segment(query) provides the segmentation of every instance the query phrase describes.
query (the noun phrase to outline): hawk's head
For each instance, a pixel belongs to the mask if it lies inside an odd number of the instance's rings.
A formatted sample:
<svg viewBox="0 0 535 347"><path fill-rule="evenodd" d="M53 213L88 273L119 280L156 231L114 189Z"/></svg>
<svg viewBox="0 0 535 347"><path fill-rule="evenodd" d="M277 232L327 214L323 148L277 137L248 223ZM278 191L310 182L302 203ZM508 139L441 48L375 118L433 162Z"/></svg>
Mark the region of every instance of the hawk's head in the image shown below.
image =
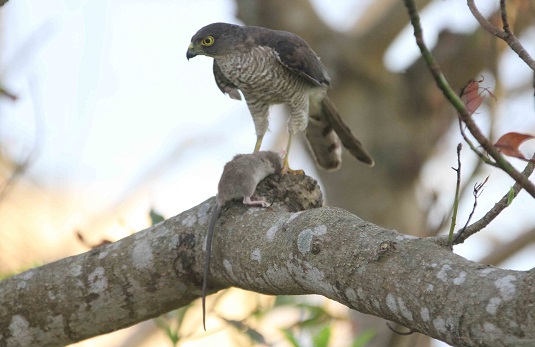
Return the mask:
<svg viewBox="0 0 535 347"><path fill-rule="evenodd" d="M213 23L201 28L192 38L186 55L188 60L198 55L205 55L211 57L222 56L237 51L245 42L245 35L242 28L238 25L223 23Z"/></svg>

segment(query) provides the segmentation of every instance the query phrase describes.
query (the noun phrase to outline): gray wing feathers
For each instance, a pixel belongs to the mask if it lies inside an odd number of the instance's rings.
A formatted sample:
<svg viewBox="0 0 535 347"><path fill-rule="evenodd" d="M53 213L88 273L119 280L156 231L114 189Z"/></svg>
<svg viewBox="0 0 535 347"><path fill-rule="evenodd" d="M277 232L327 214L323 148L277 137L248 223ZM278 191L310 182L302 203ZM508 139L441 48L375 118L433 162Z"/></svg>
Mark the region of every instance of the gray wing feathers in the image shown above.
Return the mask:
<svg viewBox="0 0 535 347"><path fill-rule="evenodd" d="M277 52L277 58L283 65L300 74L316 85L321 86L326 86L330 85L330 78L321 60L306 42L306 41L297 35L289 32L274 30L258 27L247 27L250 35L253 37L257 45L270 47Z"/></svg>

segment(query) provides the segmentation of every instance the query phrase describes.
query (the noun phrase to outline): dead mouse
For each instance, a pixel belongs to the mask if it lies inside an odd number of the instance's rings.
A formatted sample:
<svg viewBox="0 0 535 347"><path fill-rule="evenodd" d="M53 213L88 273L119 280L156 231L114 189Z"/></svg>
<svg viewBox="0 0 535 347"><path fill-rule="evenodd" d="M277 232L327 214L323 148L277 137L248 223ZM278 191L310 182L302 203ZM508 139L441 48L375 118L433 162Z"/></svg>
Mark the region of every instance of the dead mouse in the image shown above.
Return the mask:
<svg viewBox="0 0 535 347"><path fill-rule="evenodd" d="M243 204L247 205L267 207L268 203L262 199L254 201L251 198L256 189L258 183L271 174L277 173L281 172L283 163L281 155L275 152L269 151L261 151L251 154L238 154L229 162L224 167L223 172L218 185L218 193L216 197L216 205L212 213L209 225L206 244L205 263L203 276L202 299L203 323L204 330L206 330L205 321L206 313L205 302L210 265L211 247L215 224L222 206L229 201L236 199L243 198Z"/></svg>

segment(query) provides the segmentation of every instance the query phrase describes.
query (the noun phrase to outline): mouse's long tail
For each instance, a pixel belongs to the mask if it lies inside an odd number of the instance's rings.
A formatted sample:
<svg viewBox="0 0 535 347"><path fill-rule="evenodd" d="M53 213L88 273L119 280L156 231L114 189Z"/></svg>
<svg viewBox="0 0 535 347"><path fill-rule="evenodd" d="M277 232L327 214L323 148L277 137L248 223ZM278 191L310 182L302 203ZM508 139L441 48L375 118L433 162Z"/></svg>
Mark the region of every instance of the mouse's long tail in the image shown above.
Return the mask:
<svg viewBox="0 0 535 347"><path fill-rule="evenodd" d="M210 267L211 253L211 248L214 230L214 229L221 207L217 200L210 220L207 237L205 255L205 260L203 277L202 296L202 307L203 327L206 332L205 318L206 320L206 306L205 302L206 296L208 279Z"/></svg>

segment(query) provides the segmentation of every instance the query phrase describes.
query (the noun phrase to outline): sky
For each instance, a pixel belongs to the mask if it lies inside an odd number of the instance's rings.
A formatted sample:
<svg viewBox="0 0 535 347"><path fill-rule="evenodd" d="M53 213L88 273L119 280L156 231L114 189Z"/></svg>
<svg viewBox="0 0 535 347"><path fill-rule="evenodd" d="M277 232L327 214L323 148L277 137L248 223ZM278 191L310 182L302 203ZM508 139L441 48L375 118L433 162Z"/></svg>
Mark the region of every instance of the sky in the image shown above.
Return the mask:
<svg viewBox="0 0 535 347"><path fill-rule="evenodd" d="M202 57L187 61L186 52L191 36L204 25L218 21L239 23L234 17L234 3L229 0L79 0L10 0L0 11L0 81L20 98L16 103L0 100L0 142L12 157L22 159L31 152L35 157L25 178L37 186L62 192L73 205L83 200L69 226L84 225L89 215L97 216L131 199L135 200L128 225L133 231L145 227L148 208L152 207L167 217L173 216L215 195L223 165L235 154L251 152L255 142L254 127L245 103L232 100L220 92L213 80L211 58ZM450 27L462 31L472 30L477 25L466 8L465 1L446 0L436 2L421 13L428 43L434 44L439 28ZM348 28L370 1L340 1L314 0L314 5L329 24L341 30ZM408 26L384 57L391 71L401 71L417 57L418 51L412 39L412 31ZM271 132L265 137L264 146L276 150L275 139L285 132L284 118L276 108L271 118ZM435 174L445 158L440 156L424 169L424 185L439 185L446 178ZM533 215L533 201L526 197L507 221L503 222L504 228L518 220L517 216ZM510 73L501 77L506 85L515 86L530 77L522 67L513 67ZM310 160L297 154L302 148L292 152L290 161L314 177L316 169ZM469 242L458 251L465 256L476 258L492 247L492 242L476 249ZM534 264L515 261L506 263L509 268L523 268ZM523 124L523 117L513 117L508 122L517 128ZM501 63L510 65L516 57L510 53ZM503 194L503 189L486 189L491 196ZM520 101L524 108L513 114L533 113L533 107L526 112L525 101ZM492 7L481 2L483 12L487 13ZM450 203L449 196L443 202Z"/></svg>

